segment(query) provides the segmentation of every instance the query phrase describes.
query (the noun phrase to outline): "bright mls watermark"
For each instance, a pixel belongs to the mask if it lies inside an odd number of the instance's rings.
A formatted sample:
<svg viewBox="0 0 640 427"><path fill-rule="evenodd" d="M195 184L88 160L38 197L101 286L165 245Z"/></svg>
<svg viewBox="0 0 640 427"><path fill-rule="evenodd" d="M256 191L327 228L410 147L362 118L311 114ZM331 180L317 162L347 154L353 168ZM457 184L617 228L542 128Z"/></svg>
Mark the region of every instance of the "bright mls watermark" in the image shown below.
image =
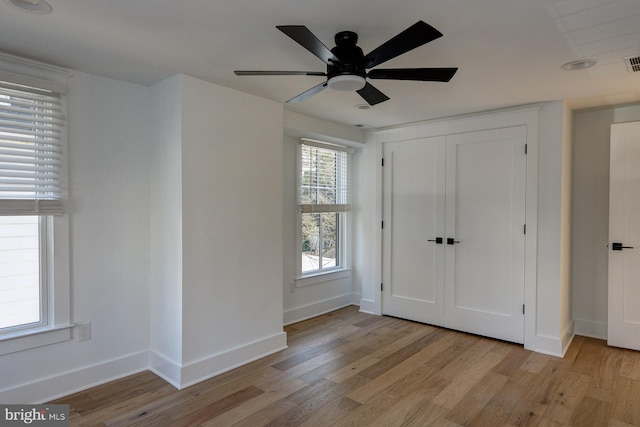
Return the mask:
<svg viewBox="0 0 640 427"><path fill-rule="evenodd" d="M23 425L37 426L66 427L70 426L69 415L69 405L0 405L0 426L25 426Z"/></svg>

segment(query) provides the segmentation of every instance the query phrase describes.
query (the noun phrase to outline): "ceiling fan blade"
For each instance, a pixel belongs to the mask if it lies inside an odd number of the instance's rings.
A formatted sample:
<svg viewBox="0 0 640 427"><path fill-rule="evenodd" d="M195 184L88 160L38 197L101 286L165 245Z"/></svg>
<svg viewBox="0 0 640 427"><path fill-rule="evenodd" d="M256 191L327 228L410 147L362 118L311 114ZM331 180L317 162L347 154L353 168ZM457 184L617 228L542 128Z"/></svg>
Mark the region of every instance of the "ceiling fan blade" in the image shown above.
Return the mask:
<svg viewBox="0 0 640 427"><path fill-rule="evenodd" d="M397 35L380 46L365 56L365 67L369 69L429 42L443 36L439 31L422 21L418 22Z"/></svg>
<svg viewBox="0 0 640 427"><path fill-rule="evenodd" d="M420 81L449 82L459 68L406 68L404 69L378 69L372 70L367 74L367 78L374 79L411 80Z"/></svg>
<svg viewBox="0 0 640 427"><path fill-rule="evenodd" d="M328 48L305 26L294 25L292 26L276 26L276 28L280 30L320 59L328 65L331 65L335 62L339 62L338 60Z"/></svg>
<svg viewBox="0 0 640 427"><path fill-rule="evenodd" d="M323 72L301 71L253 71L237 70L233 72L239 76L269 76L292 75L320 76L326 76L327 74Z"/></svg>
<svg viewBox="0 0 640 427"><path fill-rule="evenodd" d="M286 103L295 103L304 101L314 95L322 91L327 87L328 83L326 82L321 83L302 93L293 98L289 99Z"/></svg>
<svg viewBox="0 0 640 427"><path fill-rule="evenodd" d="M390 98L376 88L374 86L367 82L363 88L356 92L368 103L372 106L385 101L389 100Z"/></svg>

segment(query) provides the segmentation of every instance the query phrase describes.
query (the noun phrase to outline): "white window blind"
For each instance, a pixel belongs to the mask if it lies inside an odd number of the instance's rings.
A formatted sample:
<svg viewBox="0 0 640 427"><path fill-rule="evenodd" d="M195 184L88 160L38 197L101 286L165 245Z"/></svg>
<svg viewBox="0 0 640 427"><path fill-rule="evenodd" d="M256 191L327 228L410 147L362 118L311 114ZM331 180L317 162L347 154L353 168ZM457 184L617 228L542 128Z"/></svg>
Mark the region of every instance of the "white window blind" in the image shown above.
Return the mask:
<svg viewBox="0 0 640 427"><path fill-rule="evenodd" d="M350 152L349 148L320 143L314 141L302 140L300 147L299 168L299 205L301 213L345 212L351 209L350 179L349 174Z"/></svg>
<svg viewBox="0 0 640 427"><path fill-rule="evenodd" d="M61 177L65 120L60 94L52 91L4 81L0 81L0 215L54 215L63 213L63 201Z"/></svg>

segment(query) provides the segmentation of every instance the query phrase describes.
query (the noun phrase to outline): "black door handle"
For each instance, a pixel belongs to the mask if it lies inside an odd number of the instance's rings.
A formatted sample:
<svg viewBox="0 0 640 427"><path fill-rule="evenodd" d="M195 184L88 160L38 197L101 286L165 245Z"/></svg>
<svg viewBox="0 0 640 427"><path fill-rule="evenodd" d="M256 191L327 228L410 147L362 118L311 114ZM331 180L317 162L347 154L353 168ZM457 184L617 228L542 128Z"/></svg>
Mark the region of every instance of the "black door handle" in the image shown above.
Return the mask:
<svg viewBox="0 0 640 427"><path fill-rule="evenodd" d="M613 244L612 242L612 250L620 251L624 249L632 249L635 247L627 246L623 246L623 243L614 242Z"/></svg>
<svg viewBox="0 0 640 427"><path fill-rule="evenodd" d="M429 239L428 242L435 242L437 244L442 244L443 242L443 238L441 237L437 237L434 239Z"/></svg>
<svg viewBox="0 0 640 427"><path fill-rule="evenodd" d="M447 244L450 245L454 245L455 243L459 243L461 242L453 239L455 238L447 238Z"/></svg>

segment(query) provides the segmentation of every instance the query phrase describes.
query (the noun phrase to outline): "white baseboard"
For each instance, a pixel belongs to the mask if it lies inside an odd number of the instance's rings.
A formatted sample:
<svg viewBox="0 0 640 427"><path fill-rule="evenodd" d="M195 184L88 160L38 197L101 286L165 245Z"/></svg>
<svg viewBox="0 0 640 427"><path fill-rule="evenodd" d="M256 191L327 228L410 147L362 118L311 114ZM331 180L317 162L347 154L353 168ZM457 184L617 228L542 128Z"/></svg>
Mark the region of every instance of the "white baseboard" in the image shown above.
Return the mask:
<svg viewBox="0 0 640 427"><path fill-rule="evenodd" d="M0 402L7 404L43 403L121 378L147 370L149 362L149 351L143 351L122 357L87 366L33 382L20 385L0 391Z"/></svg>
<svg viewBox="0 0 640 427"><path fill-rule="evenodd" d="M558 338L554 337L541 335L537 335L531 340L525 340L525 349L541 353L562 358L566 352L574 337L574 323L572 320Z"/></svg>
<svg viewBox="0 0 640 427"><path fill-rule="evenodd" d="M575 319L575 331L576 335L584 336L598 339L607 340L608 332L608 324L605 322L599 322L580 319Z"/></svg>
<svg viewBox="0 0 640 427"><path fill-rule="evenodd" d="M361 299L360 302L360 311L364 313L377 315L381 315L381 311L376 301L371 300Z"/></svg>
<svg viewBox="0 0 640 427"><path fill-rule="evenodd" d="M213 377L238 367L287 348L286 339L286 333L282 332L211 356L206 358L183 365L171 360L158 352L151 351L149 358L149 369L179 390Z"/></svg>
<svg viewBox="0 0 640 427"><path fill-rule="evenodd" d="M351 301L351 305L360 306L360 302L362 298L362 294L358 293L355 293L353 294L352 295Z"/></svg>
<svg viewBox="0 0 640 427"><path fill-rule="evenodd" d="M575 336L575 321L571 320L564 331L561 338L562 342L562 356L563 358L567 351Z"/></svg>
<svg viewBox="0 0 640 427"><path fill-rule="evenodd" d="M158 352L154 350L150 350L149 355L149 370L163 379L176 388L180 390L181 380L181 365Z"/></svg>
<svg viewBox="0 0 640 427"><path fill-rule="evenodd" d="M319 301L309 304L284 311L283 318L284 325L287 325L318 316L353 304L353 298L351 293Z"/></svg>
<svg viewBox="0 0 640 427"><path fill-rule="evenodd" d="M219 353L203 359L186 364L181 371L181 378L180 389L185 388L223 373L254 361L287 348L287 336L285 332L281 332L271 336L257 340L241 346Z"/></svg>

